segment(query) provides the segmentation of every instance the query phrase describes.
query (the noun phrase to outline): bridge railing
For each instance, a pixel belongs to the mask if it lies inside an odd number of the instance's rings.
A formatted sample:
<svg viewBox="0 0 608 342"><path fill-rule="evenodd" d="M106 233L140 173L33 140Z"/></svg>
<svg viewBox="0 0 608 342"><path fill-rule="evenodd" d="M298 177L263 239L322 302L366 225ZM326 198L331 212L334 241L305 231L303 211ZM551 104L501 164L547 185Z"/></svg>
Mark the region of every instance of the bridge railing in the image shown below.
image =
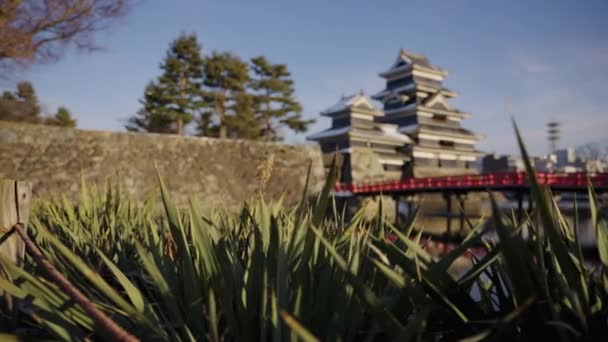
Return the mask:
<svg viewBox="0 0 608 342"><path fill-rule="evenodd" d="M495 189L503 187L523 187L529 185L528 175L524 172L501 172L496 173L473 175L449 176L434 177L412 178L371 183L342 183L336 184L335 191L337 192L358 194L383 192L388 193L402 190L407 191L419 190L424 191L437 190L480 189L491 188ZM535 174L538 184L554 187L571 188L585 188L590 184L596 187L604 188L608 187L608 173L589 174L587 173L546 173L540 172Z"/></svg>

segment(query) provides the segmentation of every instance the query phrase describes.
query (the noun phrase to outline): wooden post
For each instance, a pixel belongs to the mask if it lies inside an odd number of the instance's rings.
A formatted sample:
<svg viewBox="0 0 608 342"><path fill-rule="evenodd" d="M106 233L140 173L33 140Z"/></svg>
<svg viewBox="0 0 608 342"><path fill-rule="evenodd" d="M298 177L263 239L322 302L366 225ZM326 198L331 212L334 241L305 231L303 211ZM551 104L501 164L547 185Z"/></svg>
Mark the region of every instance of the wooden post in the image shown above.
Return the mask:
<svg viewBox="0 0 608 342"><path fill-rule="evenodd" d="M17 234L12 234L11 229L15 224L20 223L27 229L27 225L30 211L31 187L31 183L9 180L4 180L0 179L0 226L2 230L0 233L0 254L11 259L18 267L22 266L25 250L25 244ZM0 319L0 324L4 331L13 331L15 327L17 316L16 304L13 298L9 294L0 292L1 300L1 310L7 315ZM10 280L10 277L6 271L0 267L0 276Z"/></svg>

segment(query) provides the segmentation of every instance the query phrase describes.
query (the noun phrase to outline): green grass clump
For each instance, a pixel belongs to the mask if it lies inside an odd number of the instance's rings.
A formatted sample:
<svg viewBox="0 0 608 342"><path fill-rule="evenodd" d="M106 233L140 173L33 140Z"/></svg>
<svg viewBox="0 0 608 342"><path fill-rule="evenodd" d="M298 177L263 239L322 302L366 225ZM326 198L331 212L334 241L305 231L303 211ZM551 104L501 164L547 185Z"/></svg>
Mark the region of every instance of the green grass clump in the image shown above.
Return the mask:
<svg viewBox="0 0 608 342"><path fill-rule="evenodd" d="M592 266L583 262L577 226L570 227L545 189L532 182L536 213L521 223L502 215L495 204L493 221L498 238L489 238L482 225L474 227L462 245L436 261L421 246L420 235L415 228L415 216L401 228L384 221L380 215L370 223L358 215L347 221L340 214L325 215L332 206L331 187L336 178L332 171L325 187L314 204L301 203L293 208L261 199L246 205L237 213L217 211L202 212L194 199L186 210L177 209L160 179L163 214L159 216L152 200L137 206L121 196L119 189L107 189L103 194L82 184L82 197L77 206L66 200L41 201L30 222L31 235L49 260L101 309L125 329L144 340L233 340L237 341L356 340L504 340L541 338L565 341L605 336L608 332L608 229L604 213L590 189L592 220L597 232L600 263ZM63 340L80 340L103 336L93 321L28 258L22 271L3 258L1 262L15 281L0 280L0 288L19 298L30 323ZM449 270L458 258L469 259L473 266L458 276ZM486 255L478 258L466 252L473 246L481 246ZM529 175L534 172L528 163Z"/></svg>

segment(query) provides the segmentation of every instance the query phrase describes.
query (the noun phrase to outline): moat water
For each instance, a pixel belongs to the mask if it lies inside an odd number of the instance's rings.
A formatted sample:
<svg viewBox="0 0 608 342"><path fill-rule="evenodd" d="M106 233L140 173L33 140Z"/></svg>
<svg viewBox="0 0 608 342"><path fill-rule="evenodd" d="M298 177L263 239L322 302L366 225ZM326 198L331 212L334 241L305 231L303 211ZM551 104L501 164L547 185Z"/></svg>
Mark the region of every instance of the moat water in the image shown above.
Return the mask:
<svg viewBox="0 0 608 342"><path fill-rule="evenodd" d="M470 225L482 224L492 226L493 222L491 216L492 210L490 202L482 202L475 207L469 206L466 211L477 213L473 215L468 214L466 220L462 221L459 214L453 213L449 215L444 211L437 211L419 216L416 223L417 229L421 229L426 233L434 235L441 235L446 233L447 229L448 216L450 216L450 224L452 234L458 236L465 236L470 229ZM575 201L571 198L562 198L557 203L561 213L570 227L574 229L576 221L582 246L595 246L596 242L596 232L591 219L591 215L589 203L586 196L577 196L577 203L578 210L575 212ZM518 217L518 205L516 201L510 200L505 200L500 203L500 207L507 216ZM399 210L402 216L408 217L407 206L402 204ZM608 201L608 196L600 197L599 201L605 203ZM524 201L524 210L528 211L528 203Z"/></svg>

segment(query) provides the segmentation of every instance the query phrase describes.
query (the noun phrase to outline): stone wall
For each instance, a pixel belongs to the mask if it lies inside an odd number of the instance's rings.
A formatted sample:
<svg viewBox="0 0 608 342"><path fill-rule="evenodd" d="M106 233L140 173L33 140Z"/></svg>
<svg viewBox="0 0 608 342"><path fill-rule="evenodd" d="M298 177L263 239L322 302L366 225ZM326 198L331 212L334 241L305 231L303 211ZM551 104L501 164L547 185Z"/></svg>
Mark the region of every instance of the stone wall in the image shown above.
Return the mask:
<svg viewBox="0 0 608 342"><path fill-rule="evenodd" d="M354 183L371 183L385 181L394 179L391 174L386 172L381 164L379 156L372 149L366 148L351 148L351 175ZM401 176L399 173L398 180Z"/></svg>
<svg viewBox="0 0 608 342"><path fill-rule="evenodd" d="M235 140L226 140L153 134L92 131L4 122L0 122L0 178L27 180L32 182L34 193L40 196L63 194L76 199L79 192L79 179L82 171L89 183L102 185L105 181L114 182L119 179L125 192L136 199L142 199L158 189L155 164L177 202L182 204L186 203L188 196L197 196L205 206L237 207L259 190L259 166L272 164L270 176L264 191L267 198L276 199L284 194L286 203L293 203L300 198L305 181L308 163L312 162L310 193L319 191L325 179L320 150L317 145L292 145Z"/></svg>

